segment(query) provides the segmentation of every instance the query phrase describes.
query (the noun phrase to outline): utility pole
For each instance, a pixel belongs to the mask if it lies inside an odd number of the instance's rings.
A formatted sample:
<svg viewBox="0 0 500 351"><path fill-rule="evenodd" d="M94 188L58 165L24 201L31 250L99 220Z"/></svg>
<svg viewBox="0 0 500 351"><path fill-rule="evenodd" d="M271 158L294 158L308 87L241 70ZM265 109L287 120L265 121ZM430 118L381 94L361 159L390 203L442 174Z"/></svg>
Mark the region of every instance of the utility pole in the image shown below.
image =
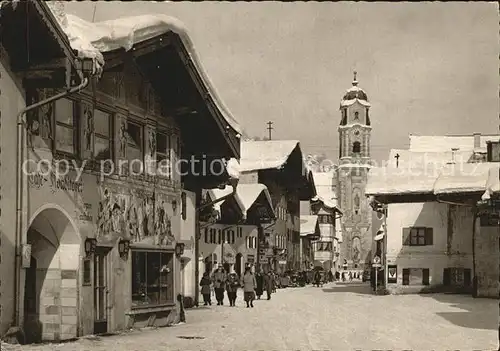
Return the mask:
<svg viewBox="0 0 500 351"><path fill-rule="evenodd" d="M270 121L268 123L267 121L268 129L267 127L269 134L269 140L273 139L272 138L272 131L274 128L272 127L273 123L274 122Z"/></svg>
<svg viewBox="0 0 500 351"><path fill-rule="evenodd" d="M95 21L95 17L97 8L97 2L94 6L92 19L92 23L96 22Z"/></svg>

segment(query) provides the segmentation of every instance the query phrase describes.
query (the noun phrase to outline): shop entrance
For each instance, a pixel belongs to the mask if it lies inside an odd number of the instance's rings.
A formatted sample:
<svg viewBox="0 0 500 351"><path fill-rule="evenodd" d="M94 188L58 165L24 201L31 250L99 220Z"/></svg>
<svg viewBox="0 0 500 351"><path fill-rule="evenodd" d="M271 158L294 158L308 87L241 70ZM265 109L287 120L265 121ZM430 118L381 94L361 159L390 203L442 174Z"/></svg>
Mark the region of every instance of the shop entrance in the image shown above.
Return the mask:
<svg viewBox="0 0 500 351"><path fill-rule="evenodd" d="M25 274L24 313L24 328L26 332L26 339L28 343L44 341L54 341L72 339L77 337L78 293L77 274L79 265L80 247L80 238L73 223L64 210L54 205L50 205L37 211L32 218L27 233L27 243L31 245L31 253L30 266L26 268Z"/></svg>
<svg viewBox="0 0 500 351"><path fill-rule="evenodd" d="M94 255L94 334L104 334L108 332L108 296L109 292L108 285L108 258L109 248L98 247Z"/></svg>

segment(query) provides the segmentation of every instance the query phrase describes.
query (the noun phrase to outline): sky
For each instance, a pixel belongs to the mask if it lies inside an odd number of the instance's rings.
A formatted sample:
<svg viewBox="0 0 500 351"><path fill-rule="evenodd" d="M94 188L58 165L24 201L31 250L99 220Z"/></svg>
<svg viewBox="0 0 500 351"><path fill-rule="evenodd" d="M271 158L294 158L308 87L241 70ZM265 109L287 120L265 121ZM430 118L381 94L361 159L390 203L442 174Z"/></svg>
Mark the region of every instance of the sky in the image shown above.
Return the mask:
<svg viewBox="0 0 500 351"><path fill-rule="evenodd" d="M66 11L87 20L95 22L133 15L164 14L178 18L184 23L206 70L223 101L250 136L267 137L267 121L274 121L272 139L289 139L300 140L303 153L324 154L332 160L338 160L338 128L340 121L339 103L346 90L350 87L356 69L359 86L365 90L372 106L370 112L372 127L372 157L378 161L387 159L390 148L404 148L408 146L409 134L428 135L487 133L498 133L499 103L498 4L482 2L373 3L361 2L298 2L294 3L268 2L91 2L66 2Z"/></svg>

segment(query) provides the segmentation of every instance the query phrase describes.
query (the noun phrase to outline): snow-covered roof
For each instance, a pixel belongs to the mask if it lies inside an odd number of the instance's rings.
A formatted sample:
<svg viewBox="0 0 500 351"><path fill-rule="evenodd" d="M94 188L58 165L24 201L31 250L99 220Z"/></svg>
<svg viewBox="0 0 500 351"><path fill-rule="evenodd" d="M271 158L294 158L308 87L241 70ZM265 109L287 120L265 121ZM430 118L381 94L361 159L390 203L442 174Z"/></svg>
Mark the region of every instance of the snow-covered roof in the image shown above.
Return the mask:
<svg viewBox="0 0 500 351"><path fill-rule="evenodd" d="M318 216L316 215L301 215L300 218L300 235L303 236L318 234L319 230L318 223Z"/></svg>
<svg viewBox="0 0 500 351"><path fill-rule="evenodd" d="M492 163L472 163L458 164L459 163L438 167L432 165L416 168L397 168L389 167L372 169L368 175L368 179L365 192L367 196L376 195L393 195L420 194L424 193L440 195L445 194L459 193L482 192L487 189L488 180L493 169L496 169L496 176L498 179L498 164ZM500 190L498 185L493 182L493 186Z"/></svg>
<svg viewBox="0 0 500 351"><path fill-rule="evenodd" d="M486 190L489 173L492 168L497 169L497 179L498 177L498 164L490 163L469 163L471 164L453 165L448 165L447 167L443 168L434 185L434 193L438 195L441 194L478 192L482 192Z"/></svg>
<svg viewBox="0 0 500 351"><path fill-rule="evenodd" d="M424 152L400 149L392 149L389 153L389 158L384 166L391 167L396 167L396 155L399 155L398 162L399 168L419 168L428 165L433 165L437 167L443 167L452 162L459 163L467 163L473 155L473 150L459 151L452 152L451 149L443 151L432 151Z"/></svg>
<svg viewBox="0 0 500 351"><path fill-rule="evenodd" d="M356 78L356 72L354 75L354 79L352 83L352 87L346 90L346 92L341 101L340 107L346 107L351 105L357 102L362 105L368 107L370 106L366 92L358 86L358 82Z"/></svg>
<svg viewBox="0 0 500 351"><path fill-rule="evenodd" d="M321 201L326 207L333 208L337 208L337 197L333 189L333 180L335 173L330 171L331 172L312 172L313 177L316 191L316 196L311 199L311 201Z"/></svg>
<svg viewBox="0 0 500 351"><path fill-rule="evenodd" d="M207 191L209 195L211 201L214 201L228 195L232 193L233 190L232 187L226 186L224 188L220 188L208 189ZM220 218L221 211L221 207L225 200L221 201L213 204L214 209L218 212ZM242 213L246 213L243 211L244 207L240 200L237 196L234 196L235 200L238 205L238 206L242 211Z"/></svg>
<svg viewBox="0 0 500 351"><path fill-rule="evenodd" d="M368 178L365 193L367 196L374 195L395 195L408 194L433 193L434 184L441 168L429 165L425 167L413 168L404 168L384 167L372 168L368 174Z"/></svg>
<svg viewBox="0 0 500 351"><path fill-rule="evenodd" d="M366 168L370 169L374 167L373 166L369 164L357 163L345 163L343 164L339 164L338 166L339 170L341 168Z"/></svg>
<svg viewBox="0 0 500 351"><path fill-rule="evenodd" d="M355 99L346 100L342 100L340 104L341 107L347 107L352 105L356 102L366 107L370 107L371 105L370 103L364 100L355 98Z"/></svg>
<svg viewBox="0 0 500 351"><path fill-rule="evenodd" d="M183 23L174 17L158 14L145 15L125 17L112 20L90 23L76 16L64 13L64 1L51 1L47 2L63 30L67 35L73 49L77 51L80 57L91 58L98 63L101 69L104 65L103 53L119 49L131 50L135 44L160 36L168 32L172 32L179 36L204 84L227 123L238 133L243 133L240 125L223 102L212 84L205 70Z"/></svg>
<svg viewBox="0 0 500 351"><path fill-rule="evenodd" d="M252 206L261 194L264 193L270 209L273 209L272 201L269 192L267 188L264 184L238 184L236 189L236 193L234 197L235 200L246 219L247 212ZM226 186L221 189L217 188L208 190L210 197L212 201L223 197L230 194L232 191L232 186ZM220 213L221 209L221 205L225 202L225 200L214 204L214 209Z"/></svg>
<svg viewBox="0 0 500 351"><path fill-rule="evenodd" d="M269 208L273 209L273 205L272 202L271 197L267 188L264 184L238 184L236 192L237 197L239 198L239 202L243 205L244 213L246 213L252 206L261 194L264 194L269 206Z"/></svg>
<svg viewBox="0 0 500 351"><path fill-rule="evenodd" d="M279 169L283 167L291 154L299 145L299 141L295 140L270 140L266 141L242 141L240 145L241 150L240 163L240 171L244 172L268 169Z"/></svg>
<svg viewBox="0 0 500 351"><path fill-rule="evenodd" d="M457 148L461 151L473 151L475 147L474 142L474 135L454 135L424 136L411 134L409 137L410 143L409 151L429 152L432 151L436 152L451 151L452 148ZM486 148L486 141L498 141L500 138L500 134L483 134L479 136L479 148Z"/></svg>

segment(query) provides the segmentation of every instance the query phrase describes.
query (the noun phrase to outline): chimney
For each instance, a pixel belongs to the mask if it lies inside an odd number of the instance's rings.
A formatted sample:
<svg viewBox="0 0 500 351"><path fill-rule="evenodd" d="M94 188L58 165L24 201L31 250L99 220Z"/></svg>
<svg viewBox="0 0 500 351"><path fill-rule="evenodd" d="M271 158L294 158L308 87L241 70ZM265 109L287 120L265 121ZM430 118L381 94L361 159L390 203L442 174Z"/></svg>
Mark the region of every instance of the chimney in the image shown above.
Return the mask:
<svg viewBox="0 0 500 351"><path fill-rule="evenodd" d="M474 139L474 146L475 150L476 148L480 148L481 144L481 133L473 133Z"/></svg>

